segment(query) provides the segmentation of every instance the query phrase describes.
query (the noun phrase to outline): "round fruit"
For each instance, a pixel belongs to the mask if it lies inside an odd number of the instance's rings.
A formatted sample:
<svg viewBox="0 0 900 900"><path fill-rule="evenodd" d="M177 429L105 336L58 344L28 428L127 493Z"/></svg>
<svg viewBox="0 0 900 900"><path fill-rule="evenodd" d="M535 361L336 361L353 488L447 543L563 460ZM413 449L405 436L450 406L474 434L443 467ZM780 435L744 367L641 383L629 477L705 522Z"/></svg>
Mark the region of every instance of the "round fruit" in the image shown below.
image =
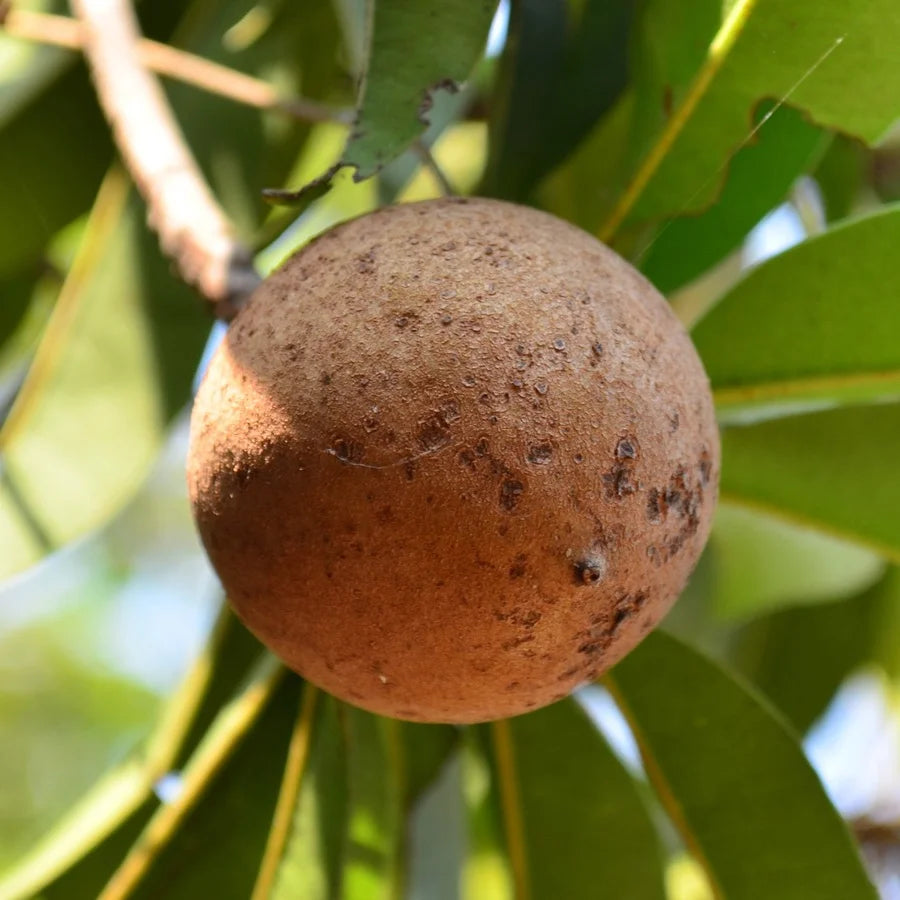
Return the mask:
<svg viewBox="0 0 900 900"><path fill-rule="evenodd" d="M305 247L265 282L231 326L209 367L194 408L189 464L190 495L203 542L239 616L287 665L340 698L382 714L420 721L472 722L513 715L553 702L615 663L655 626L677 597L706 540L716 493L720 450L708 383L692 345L662 297L630 265L589 235L547 214L493 200L450 199L386 208L341 225Z"/></svg>

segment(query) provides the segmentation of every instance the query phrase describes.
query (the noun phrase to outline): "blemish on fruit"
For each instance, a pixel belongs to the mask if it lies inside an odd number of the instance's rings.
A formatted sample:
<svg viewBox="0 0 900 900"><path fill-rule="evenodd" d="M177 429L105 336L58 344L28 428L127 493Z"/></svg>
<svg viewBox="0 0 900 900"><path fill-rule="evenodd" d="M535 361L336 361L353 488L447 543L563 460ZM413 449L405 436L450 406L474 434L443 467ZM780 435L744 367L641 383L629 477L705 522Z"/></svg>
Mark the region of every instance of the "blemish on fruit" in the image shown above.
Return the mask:
<svg viewBox="0 0 900 900"><path fill-rule="evenodd" d="M520 481L516 479L506 479L501 483L500 492L500 504L503 509L510 512L514 510L518 505L525 490L525 485Z"/></svg>
<svg viewBox="0 0 900 900"><path fill-rule="evenodd" d="M526 457L529 463L542 466L547 465L552 461L553 455L553 445L549 442L545 441L538 444L531 445L528 449Z"/></svg>

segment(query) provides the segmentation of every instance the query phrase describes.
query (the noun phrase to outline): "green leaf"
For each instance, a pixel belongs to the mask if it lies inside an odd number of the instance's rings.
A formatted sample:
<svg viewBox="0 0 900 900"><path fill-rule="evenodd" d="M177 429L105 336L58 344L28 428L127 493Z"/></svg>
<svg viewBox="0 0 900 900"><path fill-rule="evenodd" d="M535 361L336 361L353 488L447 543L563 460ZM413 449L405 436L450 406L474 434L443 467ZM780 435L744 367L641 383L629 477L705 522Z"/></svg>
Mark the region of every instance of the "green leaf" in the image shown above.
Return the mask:
<svg viewBox="0 0 900 900"><path fill-rule="evenodd" d="M399 721L376 716L350 706L342 706L342 715L347 736L348 792L349 801L347 845L343 873L343 896L351 900L378 900L398 895L403 879L404 829L402 783L404 773Z"/></svg>
<svg viewBox="0 0 900 900"><path fill-rule="evenodd" d="M577 702L570 698L533 713L492 725L499 789L502 800L506 838L518 897L583 897L587 884L601 884L605 895L632 899L665 897L659 840L636 785Z"/></svg>
<svg viewBox="0 0 900 900"><path fill-rule="evenodd" d="M0 874L13 867L94 784L109 767L116 765L139 737L143 737L159 711L160 698L144 686L97 666L88 648L67 645L67 636L75 646L93 623L87 604L77 604L16 626L7 622L0 626L0 729L4 736L4 750L0 758ZM4 608L12 610L20 599L42 599L22 590L4 595ZM105 577L91 579L85 587L102 593Z"/></svg>
<svg viewBox="0 0 900 900"><path fill-rule="evenodd" d="M694 0L689 4L660 0L648 0L640 5L631 50L632 84L610 112L606 114L565 163L541 185L539 196L545 206L589 231L599 231L610 214L635 168L665 125L674 105L681 100L696 70L701 66L708 46L720 22L722 4L717 0Z"/></svg>
<svg viewBox="0 0 900 900"><path fill-rule="evenodd" d="M535 184L570 154L601 116L611 108L626 86L631 27L635 16L635 0L587 0L580 2L561 0L525 0L512 4L508 34L493 96L490 123L490 151L481 194L522 201L527 198Z"/></svg>
<svg viewBox="0 0 900 900"><path fill-rule="evenodd" d="M151 831L157 818L166 814L167 806L162 806L133 849L151 847L151 861L128 897L177 899L207 896L228 900L246 900L251 894L279 792L283 766L302 691L302 682L295 676L283 676L269 699L259 697L265 705L260 716L249 723L249 730L227 735L230 751L223 764L208 777L207 753L220 757L223 738L211 730L185 770L182 793L169 808L190 798L192 802L160 848ZM196 771L196 785L191 777Z"/></svg>
<svg viewBox="0 0 900 900"><path fill-rule="evenodd" d="M514 900L514 886L508 855L504 846L502 816L495 776L490 761L492 757L490 735L487 726L464 728L461 758L461 777L466 816L468 850L462 876L461 897L465 900L479 900L488 896L492 900Z"/></svg>
<svg viewBox="0 0 900 900"><path fill-rule="evenodd" d="M730 157L750 136L755 111L762 100L776 98L808 112L816 122L875 143L900 115L897 89L900 85L900 64L891 49L900 38L900 15L893 0L874 0L854 5L835 0L824 5L816 0L739 0L733 3L709 50L695 45L689 50L700 63L689 88L666 103L666 86L653 78L639 95L637 122L658 117L660 109L671 111L662 128L655 131L653 142L638 137L632 148L639 151L652 143L628 188L628 197L616 217L610 219L604 231L610 234L626 213L633 222L703 210L718 193ZM671 4L668 20L676 23L691 17L694 4ZM677 23L674 34L658 36L669 45L686 27Z"/></svg>
<svg viewBox="0 0 900 900"><path fill-rule="evenodd" d="M868 152L860 142L839 134L833 139L827 151L822 156L812 174L821 191L826 221L832 223L840 220L851 214L866 180L866 168L871 162Z"/></svg>
<svg viewBox="0 0 900 900"><path fill-rule="evenodd" d="M6 343L16 332L26 313L40 275L39 271L35 268L27 268L14 275L0 280L0 361Z"/></svg>
<svg viewBox="0 0 900 900"><path fill-rule="evenodd" d="M837 602L784 610L751 623L738 633L730 657L741 672L754 683L789 720L799 733L805 733L826 708L845 679L861 666L878 664L895 678L898 672L897 631L900 606L900 577L896 568L891 568L879 582L859 595Z"/></svg>
<svg viewBox="0 0 900 900"><path fill-rule="evenodd" d="M234 694L252 662L262 651L259 644L226 609L206 646L168 702L149 741L135 756L105 775L35 847L13 867L0 874L0 899L21 900L38 892L48 900L93 900L125 854L158 804L152 791L157 780L170 769L180 769L229 697Z"/></svg>
<svg viewBox="0 0 900 900"><path fill-rule="evenodd" d="M600 121L590 134L575 150L568 160L542 181L536 190L536 198L542 207L590 232L597 232L616 199L622 172L628 160L627 151L635 104L635 92L630 88Z"/></svg>
<svg viewBox="0 0 900 900"><path fill-rule="evenodd" d="M140 483L157 450L167 424L189 399L193 372L209 327L207 318L193 293L174 279L143 223L144 210L119 173L109 177L82 240L82 245L15 404L0 433L2 462L35 523L55 546L71 540L109 519ZM18 556L3 555L0 577L11 574L33 561L38 548L33 547ZM20 513L8 503L0 507L0 532L22 528Z"/></svg>
<svg viewBox="0 0 900 900"><path fill-rule="evenodd" d="M323 694L312 714L305 705L298 721L279 800L279 810L287 803L285 819L277 813L254 892L254 900L300 897L316 900L340 897L392 896L403 881L404 823L412 805L435 778L457 742L456 730L447 726L414 725L379 718L359 710L341 707L335 699Z"/></svg>
<svg viewBox="0 0 900 900"><path fill-rule="evenodd" d="M421 796L435 781L459 744L459 730L452 726L401 722L399 726L400 752L404 767L403 785L404 801L408 810Z"/></svg>
<svg viewBox="0 0 900 900"><path fill-rule="evenodd" d="M895 476L900 434L900 405L890 404L835 409L725 429L722 435L723 472L721 482L721 499L759 508L800 524L862 543L890 559L900 559L900 480Z"/></svg>
<svg viewBox="0 0 900 900"><path fill-rule="evenodd" d="M900 242L900 206L895 205L836 227L773 258L754 269L725 296L691 333L712 383L719 412L725 419L750 408L787 402L822 400L849 402L900 394L900 315L886 299L900 293L900 273L896 264L896 249Z"/></svg>
<svg viewBox="0 0 900 900"><path fill-rule="evenodd" d="M272 200L292 203L321 195L339 169L351 165L355 170L354 179L359 181L372 176L407 148L426 129L433 93L440 89L456 89L457 84L465 80L482 54L496 3L492 0L423 0L414 4L402 0L377 0L372 11L371 30L365 76L362 83L354 127L340 160L322 176L297 192L268 190L267 195Z"/></svg>
<svg viewBox="0 0 900 900"><path fill-rule="evenodd" d="M0 192L7 212L0 220L0 278L38 261L46 244L59 230L89 209L104 175L113 160L113 148L107 125L100 110L86 69L76 53L4 37L0 30ZM142 25L148 36L164 40L171 31L174 16L180 14L179 3L141 3ZM63 13L66 4L54 0L23 3L25 7Z"/></svg>
<svg viewBox="0 0 900 900"><path fill-rule="evenodd" d="M719 504L708 548L714 570L712 595L713 609L718 616L732 618L758 614L779 606L818 603L849 596L871 585L883 574L884 563L878 555L867 549L750 509L724 502Z"/></svg>
<svg viewBox="0 0 900 900"><path fill-rule="evenodd" d="M783 106L774 111L769 103L759 108L760 115L771 115L755 141L740 149L730 162L728 176L721 193L707 210L698 215L684 216L663 224L639 259L642 272L664 293L673 291L700 275L740 246L742 240L761 219L784 199L795 179L823 149L829 139L822 131L809 123L800 112Z"/></svg>
<svg viewBox="0 0 900 900"><path fill-rule="evenodd" d="M760 700L707 659L662 632L655 632L611 671L606 679L638 742L649 779L689 848L706 870L718 896L732 900L831 900L875 900L876 895L848 832L792 733Z"/></svg>
<svg viewBox="0 0 900 900"><path fill-rule="evenodd" d="M444 765L438 778L412 808L408 822L408 848L407 900L461 900L462 876L466 861L466 812L463 799L462 766L462 752L456 752ZM492 892L486 895L495 900L503 900Z"/></svg>
<svg viewBox="0 0 900 900"><path fill-rule="evenodd" d="M442 91L435 93L433 105L429 113L429 124L421 138L421 143L433 153L435 144L453 123L459 120L475 99L475 92L471 84L468 84L455 94ZM388 205L395 202L416 172L422 168L422 156L414 148L406 151L389 163L380 171L378 179L378 197L379 205Z"/></svg>
<svg viewBox="0 0 900 900"><path fill-rule="evenodd" d="M100 112L85 68L78 64L53 81L29 102L20 106L0 123L0 194L4 199L4 214L0 219L0 277L7 276L39 260L44 247L57 231L88 209L112 158L112 147L107 126Z"/></svg>
<svg viewBox="0 0 900 900"><path fill-rule="evenodd" d="M190 85L172 81L166 83L167 93L189 144L215 194L244 240L255 243L260 225L270 210L261 193L267 185L283 183L310 128L310 124L276 111L265 112L198 90ZM332 4L326 0L260 5L255 8L271 19L259 34L239 26L248 9L247 0L230 0L218 3L194 2L173 37L181 47L203 57L275 84L286 97L304 92L314 98L327 96L340 75L337 57L339 34Z"/></svg>
<svg viewBox="0 0 900 900"><path fill-rule="evenodd" d="M269 900L293 900L301 897L305 900L335 900L341 896L341 883L347 821L347 749L337 701L330 696L321 695L313 724L308 764L303 774L289 831L273 880Z"/></svg>

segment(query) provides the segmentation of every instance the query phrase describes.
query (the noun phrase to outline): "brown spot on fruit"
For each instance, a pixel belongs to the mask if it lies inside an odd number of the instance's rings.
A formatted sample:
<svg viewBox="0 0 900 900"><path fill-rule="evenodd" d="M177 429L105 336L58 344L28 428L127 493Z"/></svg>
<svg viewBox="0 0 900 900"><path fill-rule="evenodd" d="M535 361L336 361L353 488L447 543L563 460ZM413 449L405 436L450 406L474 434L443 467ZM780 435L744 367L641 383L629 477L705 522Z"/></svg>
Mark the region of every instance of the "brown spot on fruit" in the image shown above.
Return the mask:
<svg viewBox="0 0 900 900"><path fill-rule="evenodd" d="M527 461L532 464L541 466L548 465L553 460L553 445L548 441L531 445L528 450L527 455Z"/></svg>
<svg viewBox="0 0 900 900"><path fill-rule="evenodd" d="M514 479L504 479L500 488L500 504L503 509L509 512L513 511L518 505L521 497L525 490L525 486L521 481Z"/></svg>
<svg viewBox="0 0 900 900"><path fill-rule="evenodd" d="M719 465L718 436L706 379L689 340L662 298L631 266L584 232L536 210L474 198L465 203L437 201L387 208L340 225L326 238L302 250L266 280L234 322L211 363L194 405L188 479L194 512L206 549L241 619L290 666L329 692L378 713L423 721L472 722L512 715L550 703L563 691L615 663L665 614L695 563L709 530Z"/></svg>

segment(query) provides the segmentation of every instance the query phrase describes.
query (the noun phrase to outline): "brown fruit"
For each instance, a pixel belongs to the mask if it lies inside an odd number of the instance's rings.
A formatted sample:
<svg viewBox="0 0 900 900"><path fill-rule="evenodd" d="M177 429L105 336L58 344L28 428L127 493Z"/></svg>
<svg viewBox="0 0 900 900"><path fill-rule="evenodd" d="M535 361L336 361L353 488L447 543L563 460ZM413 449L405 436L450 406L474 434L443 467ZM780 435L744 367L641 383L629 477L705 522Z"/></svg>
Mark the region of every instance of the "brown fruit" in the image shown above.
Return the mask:
<svg viewBox="0 0 900 900"><path fill-rule="evenodd" d="M190 495L203 541L240 618L290 666L335 695L373 711L415 721L473 722L522 713L561 698L617 661L657 624L680 593L706 539L716 495L720 450L708 383L688 338L660 295L630 265L589 235L545 213L491 200L461 198L388 208L341 225L297 253L266 281L232 325L210 366L194 407L189 467Z"/></svg>

